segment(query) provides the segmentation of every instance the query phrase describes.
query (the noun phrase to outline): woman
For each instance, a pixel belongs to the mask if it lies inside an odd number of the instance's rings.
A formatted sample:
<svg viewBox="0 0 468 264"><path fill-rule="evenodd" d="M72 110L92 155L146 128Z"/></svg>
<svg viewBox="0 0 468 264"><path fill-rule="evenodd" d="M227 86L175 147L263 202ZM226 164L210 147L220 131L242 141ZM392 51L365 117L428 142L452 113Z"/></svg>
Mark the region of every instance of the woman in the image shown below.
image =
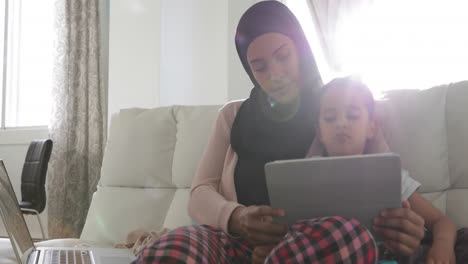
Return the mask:
<svg viewBox="0 0 468 264"><path fill-rule="evenodd" d="M270 207L265 181L264 163L274 160L304 158L315 136L314 124L317 117L317 94L322 83L312 54L303 32L297 20L287 7L277 1L264 1L254 5L244 13L238 25L235 41L240 59L254 86L248 99L228 103L220 111L211 136L193 183L188 208L190 216L200 225L178 228L143 250L138 259L137 263L251 263L291 261L295 263L319 261L326 262L375 263L377 253L375 243L367 231L355 221L338 217L315 219L300 222L289 229L283 225L273 223L272 217L284 214L283 210ZM328 233L329 237L322 241L327 241L327 245L317 242Z"/></svg>

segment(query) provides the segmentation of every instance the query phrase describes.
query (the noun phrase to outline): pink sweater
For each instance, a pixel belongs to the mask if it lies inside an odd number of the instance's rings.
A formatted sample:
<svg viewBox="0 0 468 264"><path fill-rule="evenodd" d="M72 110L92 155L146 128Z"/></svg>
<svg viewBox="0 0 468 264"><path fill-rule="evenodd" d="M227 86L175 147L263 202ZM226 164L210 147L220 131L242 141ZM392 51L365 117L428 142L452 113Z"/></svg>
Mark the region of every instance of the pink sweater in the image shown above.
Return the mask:
<svg viewBox="0 0 468 264"><path fill-rule="evenodd" d="M220 228L228 233L228 225L229 219L234 209L241 205L237 203L234 180L234 171L237 163L238 157L230 145L230 138L232 125L239 109L244 100L228 102L220 109L203 156L193 181L189 199L188 210L190 216L197 224L206 224L216 228Z"/></svg>
<svg viewBox="0 0 468 264"><path fill-rule="evenodd" d="M188 211L191 218L199 224L206 224L216 228L220 228L227 233L229 219L235 208L242 205L237 203L236 189L234 185L234 172L237 162L237 155L231 147L231 131L232 125L239 109L244 100L229 102L220 109L204 154L192 183L188 207Z"/></svg>
<svg viewBox="0 0 468 264"><path fill-rule="evenodd" d="M192 183L188 207L189 216L198 224L206 224L216 228L220 228L228 234L228 223L231 215L235 208L243 205L237 203L237 199L234 181L234 171L237 163L238 157L230 145L231 128L238 111L244 100L229 102L220 109L204 154ZM369 153L388 152L388 147L380 130L375 141L371 145ZM319 156L323 152L320 145L317 140L314 140L307 156Z"/></svg>

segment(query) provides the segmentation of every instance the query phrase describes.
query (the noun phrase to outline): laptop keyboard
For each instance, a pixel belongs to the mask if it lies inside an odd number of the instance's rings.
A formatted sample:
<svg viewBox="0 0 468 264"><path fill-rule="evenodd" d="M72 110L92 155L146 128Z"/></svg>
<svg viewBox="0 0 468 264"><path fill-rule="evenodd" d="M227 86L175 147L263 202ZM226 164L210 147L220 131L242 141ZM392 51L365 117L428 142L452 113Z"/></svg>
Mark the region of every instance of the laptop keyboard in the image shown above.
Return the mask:
<svg viewBox="0 0 468 264"><path fill-rule="evenodd" d="M90 256L90 252L86 250L77 250L69 249L67 250L46 250L44 258L44 264L92 264Z"/></svg>

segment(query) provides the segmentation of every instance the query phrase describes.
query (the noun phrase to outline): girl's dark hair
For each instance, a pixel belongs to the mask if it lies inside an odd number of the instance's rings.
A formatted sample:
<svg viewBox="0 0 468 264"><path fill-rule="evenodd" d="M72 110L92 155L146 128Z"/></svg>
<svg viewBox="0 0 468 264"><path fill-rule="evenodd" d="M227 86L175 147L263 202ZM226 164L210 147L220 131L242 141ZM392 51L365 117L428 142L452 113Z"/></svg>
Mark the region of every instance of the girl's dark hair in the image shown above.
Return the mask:
<svg viewBox="0 0 468 264"><path fill-rule="evenodd" d="M361 95L364 101L364 103L368 111L370 120L374 118L374 99L372 93L366 84L354 78L348 76L346 77L336 78L331 81L322 87L320 94L320 102L323 97L329 89L338 88L351 89L355 91Z"/></svg>

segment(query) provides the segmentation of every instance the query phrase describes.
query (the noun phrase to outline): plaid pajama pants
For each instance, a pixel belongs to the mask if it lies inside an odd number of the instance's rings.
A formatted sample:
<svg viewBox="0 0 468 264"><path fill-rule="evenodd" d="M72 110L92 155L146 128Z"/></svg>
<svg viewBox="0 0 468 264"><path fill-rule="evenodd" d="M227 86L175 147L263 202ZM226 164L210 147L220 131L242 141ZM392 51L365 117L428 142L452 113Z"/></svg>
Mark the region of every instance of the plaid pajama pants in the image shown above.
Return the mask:
<svg viewBox="0 0 468 264"><path fill-rule="evenodd" d="M265 263L377 263L378 252L376 244L368 231L355 220L337 216L302 220L293 225L285 236L282 242L275 247L266 258ZM230 236L221 230L204 225L195 225L175 229L141 251L137 259L132 263L251 263L252 247L243 239Z"/></svg>

